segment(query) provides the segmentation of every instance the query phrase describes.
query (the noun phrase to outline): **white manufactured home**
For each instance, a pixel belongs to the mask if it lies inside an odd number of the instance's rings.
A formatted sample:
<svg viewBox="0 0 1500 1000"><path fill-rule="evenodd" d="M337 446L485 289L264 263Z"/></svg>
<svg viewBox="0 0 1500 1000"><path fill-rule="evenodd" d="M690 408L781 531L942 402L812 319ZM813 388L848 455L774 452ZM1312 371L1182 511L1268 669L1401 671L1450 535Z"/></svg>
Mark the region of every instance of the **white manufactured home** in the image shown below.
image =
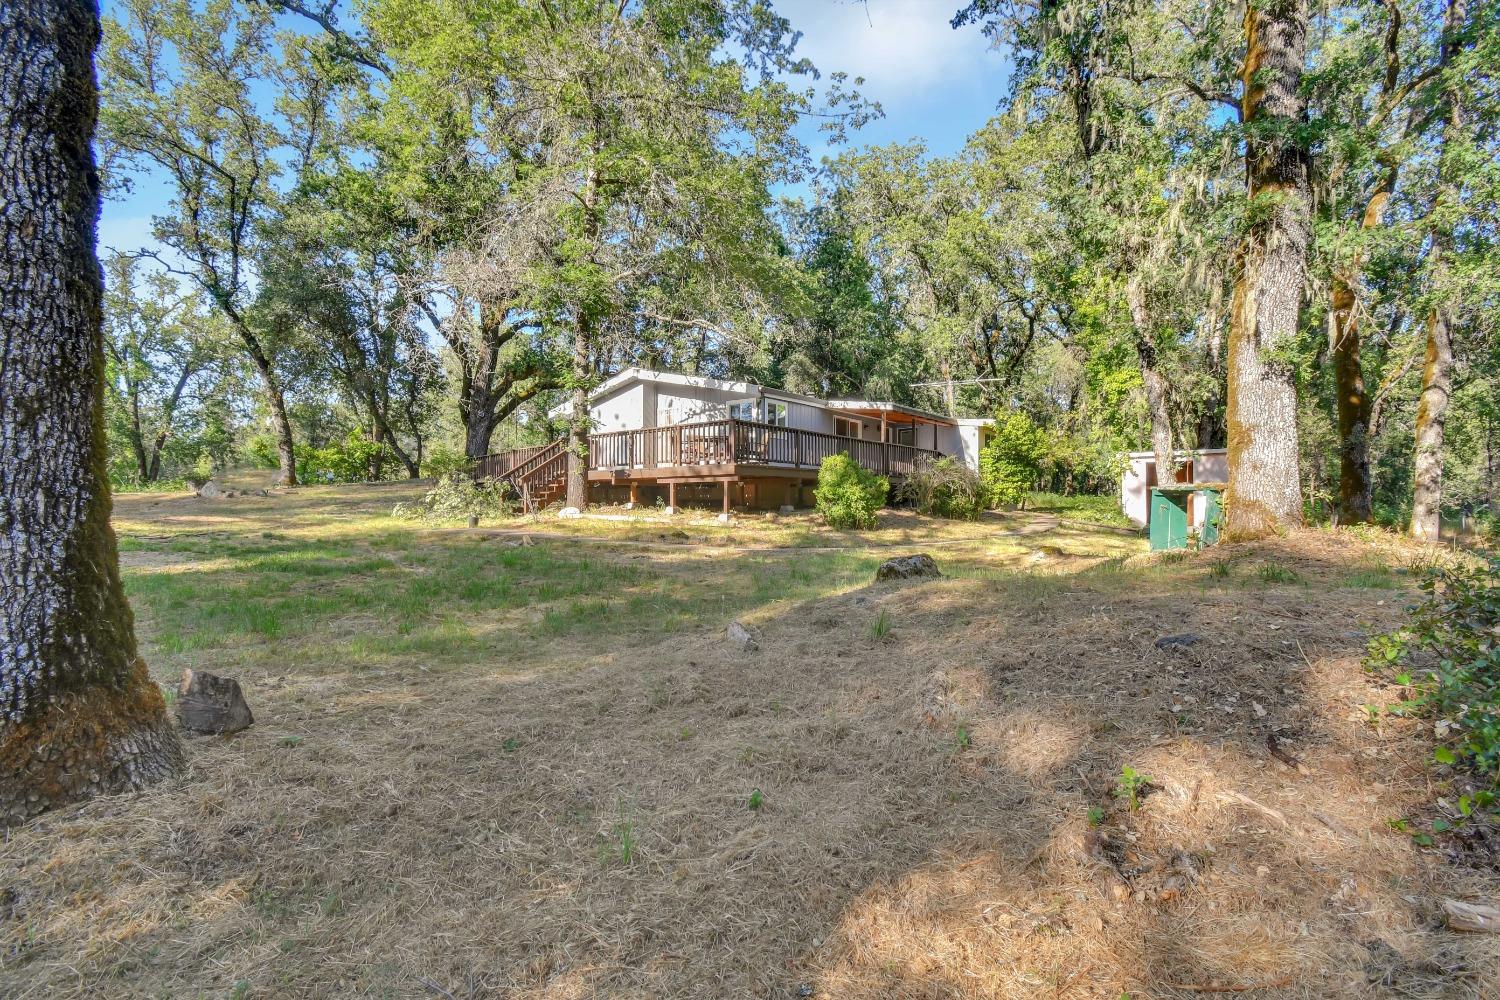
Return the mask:
<svg viewBox="0 0 1500 1000"><path fill-rule="evenodd" d="M681 499L718 499L726 512L733 507L805 506L823 457L843 452L867 468L899 481L921 462L948 455L976 469L993 420L963 419L880 400L826 400L755 384L632 367L606 380L591 395L588 470L592 499L640 502L658 499L676 509ZM480 474L529 477L538 492L550 492L564 460L559 460L560 445L488 457ZM559 417L569 413L566 405L554 412Z"/></svg>

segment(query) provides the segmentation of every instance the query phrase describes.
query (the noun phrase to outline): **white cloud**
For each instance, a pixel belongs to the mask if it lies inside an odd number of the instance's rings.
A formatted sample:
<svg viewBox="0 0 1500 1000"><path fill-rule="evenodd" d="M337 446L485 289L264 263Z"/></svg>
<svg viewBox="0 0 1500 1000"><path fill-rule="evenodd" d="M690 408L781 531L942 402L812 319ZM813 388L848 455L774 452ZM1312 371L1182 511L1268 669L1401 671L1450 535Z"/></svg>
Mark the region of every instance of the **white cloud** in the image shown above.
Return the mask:
<svg viewBox="0 0 1500 1000"><path fill-rule="evenodd" d="M932 90L976 90L986 69L999 66L999 57L988 50L987 40L972 26L956 31L948 24L963 0L868 0L868 4L844 0L781 0L775 8L804 34L797 51L811 59L824 75L840 70L867 80L862 92L890 107L925 98Z"/></svg>

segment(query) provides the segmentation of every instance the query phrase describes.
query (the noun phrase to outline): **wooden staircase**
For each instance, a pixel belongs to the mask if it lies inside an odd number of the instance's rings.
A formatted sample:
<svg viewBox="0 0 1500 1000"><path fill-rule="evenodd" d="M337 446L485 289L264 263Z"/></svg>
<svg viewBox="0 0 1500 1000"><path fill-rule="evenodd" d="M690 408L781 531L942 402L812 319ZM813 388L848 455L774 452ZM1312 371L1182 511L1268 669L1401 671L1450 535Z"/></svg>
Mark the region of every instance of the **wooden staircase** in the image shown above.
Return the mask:
<svg viewBox="0 0 1500 1000"><path fill-rule="evenodd" d="M491 478L509 483L520 497L523 511L530 513L543 508L566 493L567 454L565 438L544 446L517 450L489 456L480 462L476 472L477 478Z"/></svg>

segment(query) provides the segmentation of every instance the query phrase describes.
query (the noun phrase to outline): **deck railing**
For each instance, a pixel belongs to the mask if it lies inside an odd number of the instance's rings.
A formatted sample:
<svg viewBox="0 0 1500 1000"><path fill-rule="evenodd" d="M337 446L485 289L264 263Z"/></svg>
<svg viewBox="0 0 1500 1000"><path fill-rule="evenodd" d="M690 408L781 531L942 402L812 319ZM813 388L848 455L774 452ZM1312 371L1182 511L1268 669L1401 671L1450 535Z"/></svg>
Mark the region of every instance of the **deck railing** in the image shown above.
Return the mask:
<svg viewBox="0 0 1500 1000"><path fill-rule="evenodd" d="M505 452L488 455L478 460L474 476L478 479L493 478L502 478L554 445L550 443L545 445L510 450Z"/></svg>
<svg viewBox="0 0 1500 1000"><path fill-rule="evenodd" d="M908 476L920 462L942 456L940 452L915 446L880 442L743 420L725 419L663 427L591 434L589 444L589 469L599 471L746 464L816 470L825 457L845 452L862 467L885 475Z"/></svg>

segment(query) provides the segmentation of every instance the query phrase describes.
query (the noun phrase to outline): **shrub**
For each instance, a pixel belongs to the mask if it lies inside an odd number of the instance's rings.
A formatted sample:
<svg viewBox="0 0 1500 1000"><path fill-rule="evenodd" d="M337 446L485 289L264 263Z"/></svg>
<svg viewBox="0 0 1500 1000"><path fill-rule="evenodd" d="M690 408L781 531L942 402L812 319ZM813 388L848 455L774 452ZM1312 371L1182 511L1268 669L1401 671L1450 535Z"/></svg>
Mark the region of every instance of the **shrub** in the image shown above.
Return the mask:
<svg viewBox="0 0 1500 1000"><path fill-rule="evenodd" d="M1370 640L1368 666L1394 676L1395 681L1409 686L1412 697L1388 709L1395 714L1432 717L1438 742L1434 756L1438 763L1467 766L1488 788L1459 798L1458 809L1466 817L1476 806L1493 808L1500 785L1500 558L1489 558L1487 565L1432 566L1424 570L1419 584L1426 596L1409 610L1409 623L1396 631Z"/></svg>
<svg viewBox="0 0 1500 1000"><path fill-rule="evenodd" d="M471 515L486 517L505 517L517 509L517 498L513 488L508 482L494 479L475 480L465 475L452 475L443 478L418 501L410 504L402 503L393 507L392 516L409 519L448 520L465 518Z"/></svg>
<svg viewBox="0 0 1500 1000"><path fill-rule="evenodd" d="M393 454L382 444L378 444L358 430L353 430L341 441L336 441L324 447L314 448L300 444L295 445L297 476L302 482L312 484L323 482L362 482L368 479L376 457L381 456L386 470L393 473L397 464Z"/></svg>
<svg viewBox="0 0 1500 1000"><path fill-rule="evenodd" d="M1021 506L1040 475L1042 464L1048 453L1048 444L1044 433L1024 412L1002 413L997 416L993 441L982 450L980 458L980 475L988 503L993 506Z"/></svg>
<svg viewBox="0 0 1500 1000"><path fill-rule="evenodd" d="M476 463L462 452L445 446L436 446L424 458L421 472L441 479L457 475L472 475Z"/></svg>
<svg viewBox="0 0 1500 1000"><path fill-rule="evenodd" d="M960 462L950 457L943 457L934 461L921 463L901 486L900 496L922 513L943 518L966 520L976 520L983 507L983 488L978 475Z"/></svg>
<svg viewBox="0 0 1500 1000"><path fill-rule="evenodd" d="M885 505L889 487L887 479L861 467L845 453L825 457L821 464L814 496L816 508L830 526L839 529L874 527L879 510Z"/></svg>

